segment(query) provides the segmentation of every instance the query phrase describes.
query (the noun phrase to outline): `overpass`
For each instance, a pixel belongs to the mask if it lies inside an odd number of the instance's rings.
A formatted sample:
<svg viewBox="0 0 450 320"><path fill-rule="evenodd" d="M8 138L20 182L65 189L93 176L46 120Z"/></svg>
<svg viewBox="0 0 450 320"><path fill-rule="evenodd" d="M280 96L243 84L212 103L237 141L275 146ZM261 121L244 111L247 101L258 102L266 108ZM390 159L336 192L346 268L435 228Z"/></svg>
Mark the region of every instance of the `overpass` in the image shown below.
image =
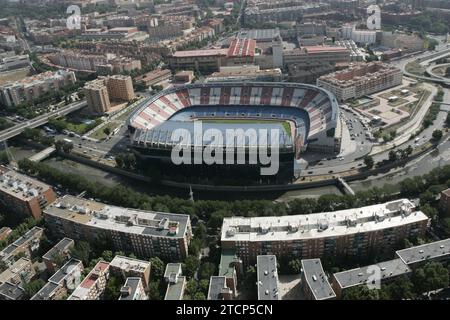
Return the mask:
<svg viewBox="0 0 450 320"><path fill-rule="evenodd" d="M81 109L87 106L87 101L82 101L80 102L76 102L64 107L59 109L45 114L32 119L26 122L18 124L10 128L0 131L0 142L7 140L21 134L26 128L35 128L43 125L48 122L50 118L64 116L70 113Z"/></svg>
<svg viewBox="0 0 450 320"><path fill-rule="evenodd" d="M354 190L349 186L345 180L340 177L337 177L336 180L337 186L343 189L343 191L347 194L352 195L354 196L355 194Z"/></svg>
<svg viewBox="0 0 450 320"><path fill-rule="evenodd" d="M52 146L51 146L29 157L29 161L30 160L34 162L39 162L47 158L53 154L56 150L56 148Z"/></svg>
<svg viewBox="0 0 450 320"><path fill-rule="evenodd" d="M447 86L450 86L450 81L447 79L443 78L439 78L426 76L422 76L411 73L406 70L406 62L402 67L403 74L406 76L420 80L433 82ZM418 62L422 65L444 58L450 55L450 49L445 49L437 53L435 52L424 56L417 59L415 60Z"/></svg>

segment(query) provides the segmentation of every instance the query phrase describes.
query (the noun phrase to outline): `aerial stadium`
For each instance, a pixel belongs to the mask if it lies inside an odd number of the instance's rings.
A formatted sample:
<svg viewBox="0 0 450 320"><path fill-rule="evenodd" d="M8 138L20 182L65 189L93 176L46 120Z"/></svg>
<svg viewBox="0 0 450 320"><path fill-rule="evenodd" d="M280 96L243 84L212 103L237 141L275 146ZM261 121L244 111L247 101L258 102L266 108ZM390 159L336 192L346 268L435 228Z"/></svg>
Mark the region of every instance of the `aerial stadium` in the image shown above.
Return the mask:
<svg viewBox="0 0 450 320"><path fill-rule="evenodd" d="M221 184L263 183L286 183L292 181L299 173L299 161L305 152L315 152L330 155L340 152L340 140L337 134L338 120L338 102L332 94L317 86L293 83L273 83L243 82L241 83L220 83L192 84L170 88L144 100L141 104L130 116L127 123L131 140L131 147L141 165L160 171L163 176L169 176L179 181ZM253 129L259 133L257 141L245 138L235 142L236 157L243 153L247 156L245 163L218 163L210 164L194 162L187 164L174 164L171 157L173 149L180 143L180 139L174 139L174 131L181 128L192 134L189 138L188 148L199 147L196 138L195 126L200 120L202 124L202 133L212 128L225 134L231 129L247 131ZM277 143L279 158L279 169L276 174L262 177L260 168L265 165L259 161L255 163L250 161L250 151L258 148L264 139L260 134L265 130L278 130L280 133L275 140L265 137L270 144ZM215 142L214 148L226 148L225 141ZM209 143L204 143L200 148L207 148Z"/></svg>

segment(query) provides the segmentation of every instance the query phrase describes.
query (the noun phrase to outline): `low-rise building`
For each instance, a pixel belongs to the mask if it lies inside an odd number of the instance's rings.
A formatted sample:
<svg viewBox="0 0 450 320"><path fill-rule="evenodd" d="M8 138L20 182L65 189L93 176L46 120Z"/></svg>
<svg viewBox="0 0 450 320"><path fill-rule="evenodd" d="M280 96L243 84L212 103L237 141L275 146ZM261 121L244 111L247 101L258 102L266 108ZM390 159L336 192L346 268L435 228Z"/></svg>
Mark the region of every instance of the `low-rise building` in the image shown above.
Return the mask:
<svg viewBox="0 0 450 320"><path fill-rule="evenodd" d="M209 286L207 299L210 300L232 300L234 295L233 294L233 290L229 287L227 285L227 281L226 277L222 276L211 276Z"/></svg>
<svg viewBox="0 0 450 320"><path fill-rule="evenodd" d="M39 249L40 244L40 240L43 235L43 229L38 227L33 227L21 237L9 245L0 252L0 261L12 263L15 257L20 253L24 253L27 258L31 257L32 253Z"/></svg>
<svg viewBox="0 0 450 320"><path fill-rule="evenodd" d="M123 287L122 288L121 287L119 300L148 300L148 297L145 292L144 287L142 283L142 279L138 277L128 277Z"/></svg>
<svg viewBox="0 0 450 320"><path fill-rule="evenodd" d="M111 274L120 275L124 279L131 277L138 277L142 279L142 285L147 288L150 280L151 264L149 261L140 260L123 256L116 255L110 263L109 267Z"/></svg>
<svg viewBox="0 0 450 320"><path fill-rule="evenodd" d="M79 284L68 298L68 300L99 300L102 296L105 290L109 276L109 263L103 261L99 261L89 273L83 281Z"/></svg>
<svg viewBox="0 0 450 320"><path fill-rule="evenodd" d="M136 82L140 82L144 83L147 87L154 85L166 80L170 79L170 78L172 74L170 70L166 69L160 69L152 71L151 71L143 75L136 77L135 80Z"/></svg>
<svg viewBox="0 0 450 320"><path fill-rule="evenodd" d="M401 259L397 258L392 260L380 262L375 264L340 272L333 274L332 281L332 285L338 297L342 297L343 292L348 289L357 286L366 285L371 286L374 288L384 283L391 281L400 276L405 275L409 275L412 271Z"/></svg>
<svg viewBox="0 0 450 320"><path fill-rule="evenodd" d="M183 298L185 288L186 284L186 277L182 275L182 270L181 263L168 263L165 268L164 278L167 284L167 289L165 295L164 300L182 300Z"/></svg>
<svg viewBox="0 0 450 320"><path fill-rule="evenodd" d="M6 282L2 284L0 284L0 301L3 300L11 300L9 301L18 300L23 300L23 299L25 295L25 291L21 286L17 284L13 284Z"/></svg>
<svg viewBox="0 0 450 320"><path fill-rule="evenodd" d="M181 71L177 72L174 76L173 82L178 84L182 84L191 83L195 77L194 74L194 72L190 70L184 70L186 71Z"/></svg>
<svg viewBox="0 0 450 320"><path fill-rule="evenodd" d="M83 265L81 261L76 259L72 258L52 276L48 280L48 281L30 300L60 300L67 296L69 290L74 290L80 282L82 277Z"/></svg>
<svg viewBox="0 0 450 320"><path fill-rule="evenodd" d="M37 180L4 167L0 166L0 202L5 208L9 209L21 218L31 216L36 219L40 218L43 208L56 199L56 195L51 186L48 185Z"/></svg>
<svg viewBox="0 0 450 320"><path fill-rule="evenodd" d="M372 62L367 64L363 63L353 64L347 69L322 76L317 81L317 85L322 87L333 93L339 101L345 101L351 99L355 99L381 91L402 84L403 75L401 70L397 67L379 62Z"/></svg>
<svg viewBox="0 0 450 320"><path fill-rule="evenodd" d="M46 253L42 257L43 261L46 266L48 272L53 275L57 269L57 263L64 263L69 257L70 249L74 247L74 240L65 237L54 246Z"/></svg>
<svg viewBox="0 0 450 320"><path fill-rule="evenodd" d="M226 286L231 289L232 293L232 298L236 297L237 291L237 286L238 280L237 282L238 275L243 275L243 267L242 260L238 258L234 250L223 249L221 254L221 258L219 268L219 277L224 277L225 279Z"/></svg>
<svg viewBox="0 0 450 320"><path fill-rule="evenodd" d="M16 285L20 285L22 286L30 281L34 277L36 273L33 267L30 259L22 257L11 265L11 266L0 274L0 284L7 282Z"/></svg>
<svg viewBox="0 0 450 320"><path fill-rule="evenodd" d="M240 82L244 81L271 82L277 82L281 81L282 77L282 73L279 68L273 69L268 69L260 70L260 66L250 65L241 65L243 66L224 67L220 67L220 72L215 72L210 75L206 77L206 82L234 82L232 81Z"/></svg>
<svg viewBox="0 0 450 320"><path fill-rule="evenodd" d="M431 261L447 261L450 257L450 238L448 239L442 240L429 243L400 250L396 251L396 255L407 265L412 268L420 267L425 263Z"/></svg>
<svg viewBox="0 0 450 320"><path fill-rule="evenodd" d="M277 259L275 255L257 255L257 286L258 300L279 300L278 282Z"/></svg>
<svg viewBox="0 0 450 320"><path fill-rule="evenodd" d="M221 66L225 64L225 60L229 49L207 49L209 50L202 49L204 50L199 50L177 51L170 56L169 57L169 64L172 70L177 70L186 69L208 71L218 71Z"/></svg>
<svg viewBox="0 0 450 320"><path fill-rule="evenodd" d="M156 212L131 209L108 205L91 200L66 195L47 207L45 211L45 219L51 232L56 236L62 237L67 236L75 240L93 241L101 235L110 241L112 249L131 252L140 257L150 258L156 256L169 260L182 260L187 256L188 248L192 235L189 215Z"/></svg>
<svg viewBox="0 0 450 320"><path fill-rule="evenodd" d="M302 266L301 278L303 291L307 299L312 300L322 300L335 299L336 295L332 288L324 271L322 267L320 259L304 259L300 261Z"/></svg>

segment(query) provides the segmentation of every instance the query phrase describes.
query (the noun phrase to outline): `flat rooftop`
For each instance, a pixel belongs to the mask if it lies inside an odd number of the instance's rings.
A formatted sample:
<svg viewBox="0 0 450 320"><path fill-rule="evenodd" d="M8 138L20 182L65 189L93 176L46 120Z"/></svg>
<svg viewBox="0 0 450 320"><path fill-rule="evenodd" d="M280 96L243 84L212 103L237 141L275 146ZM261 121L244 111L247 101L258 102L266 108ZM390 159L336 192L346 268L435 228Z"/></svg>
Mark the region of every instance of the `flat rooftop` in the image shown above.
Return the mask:
<svg viewBox="0 0 450 320"><path fill-rule="evenodd" d="M401 199L381 204L332 212L288 216L256 217L249 218L243 217L238 217L224 218L222 228L221 241L263 241L286 240L296 240L342 236L352 234L369 232L402 226L404 225L428 221L428 217L421 211L413 211L415 207L413 203L406 199Z"/></svg>
<svg viewBox="0 0 450 320"><path fill-rule="evenodd" d="M314 296L316 300L322 300L335 298L336 294L334 292L322 267L320 259L305 259L301 261L302 267L302 271L304 274L304 279L306 280L306 284L310 289Z"/></svg>
<svg viewBox="0 0 450 320"><path fill-rule="evenodd" d="M252 29L250 30L240 30L237 36L238 39L253 39L257 41L266 40L271 40L280 36L280 32L279 29Z"/></svg>
<svg viewBox="0 0 450 320"><path fill-rule="evenodd" d="M31 266L31 260L28 259L24 257L23 257L13 263L9 268L0 273L0 283L8 282L14 277L22 272L27 266Z"/></svg>
<svg viewBox="0 0 450 320"><path fill-rule="evenodd" d="M19 238L14 242L10 244L0 252L0 260L8 259L10 255L14 253L15 250L24 245L29 245L33 242L39 239L40 239L40 237L43 233L43 229L39 227L33 227L33 228L26 232L23 236Z"/></svg>
<svg viewBox="0 0 450 320"><path fill-rule="evenodd" d="M205 49L203 50L191 50L181 51L177 51L171 56L178 58L198 57L213 56L226 56L228 52L228 49Z"/></svg>
<svg viewBox="0 0 450 320"><path fill-rule="evenodd" d="M231 289L227 287L226 282L226 277L220 276L212 276L210 279L208 294L207 300L223 300L223 295L222 295L224 291L229 291L231 294Z"/></svg>
<svg viewBox="0 0 450 320"><path fill-rule="evenodd" d="M448 258L450 255L450 238L443 240L429 243L400 250L395 253L404 263L408 265L412 264L426 260L438 259L443 258Z"/></svg>
<svg viewBox="0 0 450 320"><path fill-rule="evenodd" d="M52 260L55 255L60 254L65 250L74 245L74 240L66 237L61 240L46 253L42 256L43 259L47 259Z"/></svg>
<svg viewBox="0 0 450 320"><path fill-rule="evenodd" d="M84 300L88 294L92 287L96 286L98 282L101 278L103 273L107 271L109 267L109 263L103 261L99 261L89 273L72 293L68 300Z"/></svg>
<svg viewBox="0 0 450 320"><path fill-rule="evenodd" d="M12 170L7 169L3 167L0 167L0 191L6 193L15 198L20 199L24 201L29 201L34 198L39 196L43 192L51 188L50 186L37 180L24 175Z"/></svg>
<svg viewBox="0 0 450 320"><path fill-rule="evenodd" d="M258 300L279 300L278 288L278 284L277 261L275 255L258 255L257 258L257 280Z"/></svg>
<svg viewBox="0 0 450 320"><path fill-rule="evenodd" d="M91 227L135 234L140 234L148 236L175 238L183 238L187 230L187 225L189 221L189 215L166 213L124 208L105 204L87 199L66 195L53 203L44 210L46 214L77 223L87 225Z"/></svg>
<svg viewBox="0 0 450 320"><path fill-rule="evenodd" d="M219 268L219 276L223 276L227 278L233 278L235 273L236 273L235 265L234 264L239 261L239 259L233 249L222 249L221 258Z"/></svg>
<svg viewBox="0 0 450 320"><path fill-rule="evenodd" d="M21 300L25 293L25 290L18 285L15 285L8 282L6 282L0 285L0 297L3 297L2 296L8 300Z"/></svg>
<svg viewBox="0 0 450 320"><path fill-rule="evenodd" d="M169 280L170 281L176 277L182 274L182 267L181 263L168 263L166 266L164 274L164 278Z"/></svg>
<svg viewBox="0 0 450 320"><path fill-rule="evenodd" d="M150 268L151 263L148 261L141 260L127 257L123 256L116 255L110 263L109 262L110 267L117 268L118 268L127 272L128 272L132 271L142 273L143 271L144 273L147 268Z"/></svg>
<svg viewBox="0 0 450 320"><path fill-rule="evenodd" d="M373 268L378 267L380 271L381 281L398 276L410 273L411 269L400 259L392 259L394 260L385 261L371 265L340 272L334 274L334 277L341 288L344 289L364 284L368 284L369 279L373 276Z"/></svg>
<svg viewBox="0 0 450 320"><path fill-rule="evenodd" d="M134 296L136 292L139 287L141 280L142 282L141 278L137 277L128 277L124 285L121 290L121 294L119 298L119 300L134 300Z"/></svg>

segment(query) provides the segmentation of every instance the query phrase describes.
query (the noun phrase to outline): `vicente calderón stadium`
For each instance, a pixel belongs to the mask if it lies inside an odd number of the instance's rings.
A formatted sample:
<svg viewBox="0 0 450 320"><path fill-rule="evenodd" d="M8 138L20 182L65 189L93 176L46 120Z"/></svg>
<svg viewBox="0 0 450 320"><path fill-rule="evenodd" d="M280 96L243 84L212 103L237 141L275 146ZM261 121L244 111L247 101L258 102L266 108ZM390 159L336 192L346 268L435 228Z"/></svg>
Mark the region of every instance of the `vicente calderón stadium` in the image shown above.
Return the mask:
<svg viewBox="0 0 450 320"><path fill-rule="evenodd" d="M165 90L145 100L130 116L127 123L131 137L131 146L142 168L161 174L163 178L183 182L230 185L237 184L271 183L276 184L291 182L299 173L298 161L304 152L316 152L328 155L338 153L340 148L340 140L336 135L338 123L338 103L333 95L320 87L305 84L287 83L234 83L223 83L193 84L175 87ZM276 174L268 176L261 176L261 163L250 163L248 153L258 147L255 142L245 138L235 142L236 155L246 153L246 162L238 164L229 162L209 164L203 163L176 164L171 160L172 150L181 141L173 138L174 130L182 128L191 133L188 147L193 150L199 144L195 140L195 124L201 120L203 132L212 128L224 133L230 129L254 130L258 132L275 129L279 130L278 145L279 168ZM213 147L226 149L225 141ZM206 143L200 147L205 148L208 144ZM258 144L262 137L258 136Z"/></svg>

